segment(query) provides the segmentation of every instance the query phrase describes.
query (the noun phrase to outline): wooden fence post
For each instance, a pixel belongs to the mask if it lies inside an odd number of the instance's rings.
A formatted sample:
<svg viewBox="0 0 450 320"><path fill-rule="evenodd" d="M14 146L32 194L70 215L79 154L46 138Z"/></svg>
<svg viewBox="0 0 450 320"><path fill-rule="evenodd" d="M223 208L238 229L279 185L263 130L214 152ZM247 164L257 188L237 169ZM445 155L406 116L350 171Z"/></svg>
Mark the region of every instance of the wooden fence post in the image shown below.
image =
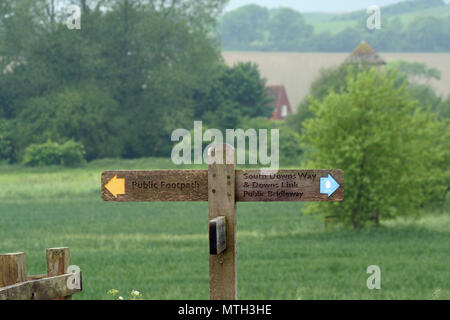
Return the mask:
<svg viewBox="0 0 450 320"><path fill-rule="evenodd" d="M47 275L48 277L52 277L62 275L67 273L67 269L70 265L70 251L68 247L62 247L58 248L50 248L46 250ZM71 300L73 296L68 296L66 297L62 297L56 300Z"/></svg>
<svg viewBox="0 0 450 320"><path fill-rule="evenodd" d="M208 168L208 191L209 221L220 216L226 217L226 250L217 255L210 255L210 300L237 300L237 256L236 233L236 215L235 192L235 177L234 148L229 145L225 144L216 146L211 151L211 156L220 155L223 159L222 164L210 164Z"/></svg>
<svg viewBox="0 0 450 320"><path fill-rule="evenodd" d="M18 283L27 281L27 275L26 254L22 252L18 253L12 253L0 255L0 287L4 287Z"/></svg>

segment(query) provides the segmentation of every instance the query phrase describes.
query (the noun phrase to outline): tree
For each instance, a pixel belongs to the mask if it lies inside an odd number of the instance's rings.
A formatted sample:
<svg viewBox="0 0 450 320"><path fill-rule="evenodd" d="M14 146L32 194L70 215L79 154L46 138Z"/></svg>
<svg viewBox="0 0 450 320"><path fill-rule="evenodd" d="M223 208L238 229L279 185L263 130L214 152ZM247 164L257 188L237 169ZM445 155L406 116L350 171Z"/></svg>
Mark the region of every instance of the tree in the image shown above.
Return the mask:
<svg viewBox="0 0 450 320"><path fill-rule="evenodd" d="M315 204L309 207L309 212L335 216L343 223L358 229L374 218L379 225L379 220L420 213L419 208L447 190L448 169L444 170L441 161L448 158L448 144L442 137L448 137L448 129L431 114L418 109L415 101L408 96L405 83L398 88L395 84L398 75L373 68L368 71L363 71L354 76L348 75L346 81L346 90L331 93L321 102L316 99L310 107L315 116L304 123L304 141L308 150L309 160L308 166L319 168L339 168L345 171L345 202L339 203Z"/></svg>
<svg viewBox="0 0 450 320"><path fill-rule="evenodd" d="M319 33L313 33L313 26L306 24L301 14L295 10L284 8L271 10L269 21L262 33L260 27L263 23L248 24L252 17L243 13L238 9L224 18L221 26L223 47L229 50L246 50L299 51L346 52L351 51L363 38L379 51L400 52L450 52L450 18L443 14L442 18L432 13L427 14L423 13L423 9L432 8L441 8L443 13L449 9L442 0L417 0L415 1L406 1L382 8L382 25L381 30L368 30L366 24L367 16L365 11L356 11L349 14L333 15L327 21L331 26L340 21L348 25L344 30L337 32L330 31ZM414 19L405 24L405 19L399 18L399 14L408 12L414 12L418 14L410 14ZM266 8L258 7L258 10L248 11L254 13L265 12Z"/></svg>
<svg viewBox="0 0 450 320"><path fill-rule="evenodd" d="M248 5L229 12L225 14L221 20L220 28L219 32L222 40L222 43L225 49L234 49L238 48L245 49L250 49L265 41L265 32L267 23L269 19L269 11L267 8L256 5Z"/></svg>
<svg viewBox="0 0 450 320"><path fill-rule="evenodd" d="M272 114L273 110L269 104L270 100L267 94L265 86L265 81L260 74L257 65L249 63L239 63L231 67L224 65L210 88L206 91L198 91L196 99L198 102L196 105L196 119L203 119L206 125L213 128L224 129L229 129L237 127L241 118L248 117L268 117Z"/></svg>
<svg viewBox="0 0 450 320"><path fill-rule="evenodd" d="M407 90L409 91L409 95L418 101L420 107L425 110L432 110L433 112L437 112L438 107L441 103L442 99L429 84L432 79L437 80L441 80L441 72L435 68L429 68L426 64L414 62L409 62L401 60L388 63L387 68L389 70L396 70L398 73L398 78L397 83L401 83L407 80L409 84Z"/></svg>
<svg viewBox="0 0 450 320"><path fill-rule="evenodd" d="M180 127L185 127L194 120L195 104L195 92L209 88L218 73L222 63L217 39L213 35L217 18L226 0L79 0L74 2L82 8L81 30L68 30L65 23L67 18L66 7L74 1L62 0L20 0L0 1L0 63L7 72L0 72L0 117L16 122L14 135L18 141L19 154L29 143L43 143L48 137L55 141L74 139L85 144L88 159L110 156L138 157L145 156L166 156L170 154L170 131ZM81 114L76 109L88 108L81 122ZM67 130L62 130L54 121L55 116ZM95 94L104 101L96 101ZM115 148L105 147L106 142ZM109 123L114 123L113 131Z"/></svg>
<svg viewBox="0 0 450 320"><path fill-rule="evenodd" d="M366 70L370 68L371 64L366 64L342 63L340 66L321 70L319 76L315 79L311 85L309 94L300 104L296 113L289 115L286 121L290 127L300 133L302 132L302 126L304 121L314 116L314 113L309 109L313 100L322 101L331 92L329 91L339 92L347 89L347 83L346 79L348 75L355 75L362 70Z"/></svg>
<svg viewBox="0 0 450 320"><path fill-rule="evenodd" d="M437 106L437 110L436 110L439 116L443 118L450 118L450 96L448 96L446 100L443 101Z"/></svg>
<svg viewBox="0 0 450 320"><path fill-rule="evenodd" d="M419 83L424 80L428 83L431 79L440 80L441 78L441 73L439 69L433 68L428 68L427 64L416 62L410 62L402 60L394 61L388 63L388 68L395 69L401 73L405 74L410 82Z"/></svg>
<svg viewBox="0 0 450 320"><path fill-rule="evenodd" d="M298 167L300 164L303 151L301 147L301 140L299 134L288 126L287 126L285 121L278 121L257 117L255 118L242 118L238 127L245 129L243 130L254 129L258 132L258 130L263 129L268 130L268 134L270 134L270 130L275 129L279 129L279 155L280 167L287 167L289 166ZM269 151L271 154L271 149Z"/></svg>
<svg viewBox="0 0 450 320"><path fill-rule="evenodd" d="M105 89L91 85L85 84L85 86L69 88L40 97L35 97L26 101L24 109L15 120L18 144L21 150L33 143L45 143L48 139L60 143L72 139L81 142L85 148L87 161L95 158L121 156L122 146L121 136L125 131L119 118L120 114L120 109L118 104Z"/></svg>
<svg viewBox="0 0 450 320"><path fill-rule="evenodd" d="M411 51L427 52L450 51L450 33L449 29L450 25L450 18L444 19L440 19L432 16L424 17L418 16L412 21L405 30L406 30L405 38Z"/></svg>
<svg viewBox="0 0 450 320"><path fill-rule="evenodd" d="M302 41L305 41L310 38L313 32L313 27L306 24L304 17L298 12L289 8L280 8L273 12L268 25L269 39L272 48L278 50L297 50L301 45Z"/></svg>
<svg viewBox="0 0 450 320"><path fill-rule="evenodd" d="M0 162L4 161L9 164L15 160L14 143L13 125L9 119L9 121L5 119L0 118Z"/></svg>

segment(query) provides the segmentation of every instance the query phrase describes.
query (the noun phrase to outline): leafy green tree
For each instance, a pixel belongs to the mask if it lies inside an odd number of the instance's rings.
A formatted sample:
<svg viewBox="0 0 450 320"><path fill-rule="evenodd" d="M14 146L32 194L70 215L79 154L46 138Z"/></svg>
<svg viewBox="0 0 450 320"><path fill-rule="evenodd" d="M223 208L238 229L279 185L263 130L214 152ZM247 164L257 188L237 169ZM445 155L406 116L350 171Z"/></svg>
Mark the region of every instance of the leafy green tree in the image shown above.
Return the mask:
<svg viewBox="0 0 450 320"><path fill-rule="evenodd" d="M265 41L265 32L269 18L269 11L267 8L251 4L253 5L247 5L226 13L221 20L219 32L225 49L229 48L234 49L238 48L245 49L250 49L257 46Z"/></svg>
<svg viewBox="0 0 450 320"><path fill-rule="evenodd" d="M379 51L388 51L395 52L402 51L408 45L405 39L405 29L404 25L399 17L386 18L384 9L382 12L381 29L369 30L367 28L365 20L359 23L360 28L359 30L362 34L362 38L364 39Z"/></svg>
<svg viewBox="0 0 450 320"><path fill-rule="evenodd" d="M297 50L301 45L302 41L305 41L312 36L313 28L311 25L307 25L302 14L290 8L281 8L274 11L271 15L267 29L269 33L269 41L271 44L271 48L278 50Z"/></svg>
<svg viewBox="0 0 450 320"><path fill-rule="evenodd" d="M153 7L142 10L138 5L128 8L124 6L118 8L105 17L108 31L111 36L106 39L109 47L114 48L107 55L108 64L116 67L109 70L112 79L111 86L116 93L115 98L125 110L124 118L127 123L134 123L129 127L124 148L124 157L156 156L169 156L171 148L170 134L175 128L188 127L193 124L195 108L195 92L209 87L220 67L220 53L214 39L210 37L211 27L197 25L196 19L207 19L199 17L199 12L208 12L206 7L201 9L195 1L185 1L185 7L178 6L177 2L173 0L171 10L168 3L158 1ZM189 17L185 12L196 9L201 10ZM129 16L128 23L126 26L124 16ZM221 1L211 1L210 6ZM117 39L124 39L122 43L118 43Z"/></svg>
<svg viewBox="0 0 450 320"><path fill-rule="evenodd" d="M440 19L436 17L428 16L424 17L418 16L407 26L405 36L410 51L428 52L449 51L450 49L450 18L444 19Z"/></svg>
<svg viewBox="0 0 450 320"><path fill-rule="evenodd" d="M423 80L428 82L432 79L439 80L441 79L441 73L439 69L433 68L429 68L426 64L417 62L410 62L402 60L397 61L389 62L387 66L388 68L395 69L409 77L407 78L411 82L418 83Z"/></svg>
<svg viewBox="0 0 450 320"><path fill-rule="evenodd" d="M289 115L286 120L288 125L295 130L300 133L302 132L302 126L304 121L314 116L314 113L309 109L313 100L322 101L331 91L338 92L347 88L347 83L346 79L348 75L355 75L362 70L368 70L371 66L368 64L364 64L344 63L337 67L324 69L321 70L319 76L312 82L308 96L301 102L296 113Z"/></svg>
<svg viewBox="0 0 450 320"><path fill-rule="evenodd" d="M446 100L442 101L437 107L437 110L436 110L439 116L443 118L450 118L450 95Z"/></svg>
<svg viewBox="0 0 450 320"><path fill-rule="evenodd" d="M81 30L69 30L65 24L67 17L65 10L72 0L0 1L0 48L1 64L8 67L5 73L0 73L0 117L16 121L19 154L29 143L43 143L48 137L59 141L73 139L83 142L89 160L97 157L116 156L134 157L147 156L165 156L170 154L170 132L175 128L184 127L193 121L196 108L195 92L208 89L221 67L221 58L217 40L213 36L217 18L225 4L225 0L155 0L151 1L131 0L81 0L75 1L82 9ZM95 91L104 102L94 100ZM96 135L88 138L90 129ZM87 108L87 112L81 117L83 108ZM62 123L58 127L55 117ZM66 126L68 130L61 130L61 126Z"/></svg>
<svg viewBox="0 0 450 320"><path fill-rule="evenodd" d="M348 75L346 81L346 89L339 92L332 92L322 101L315 100L310 108L315 116L305 122L304 141L308 149L309 161L308 166L319 168L339 168L345 170L345 201L341 203L330 203L314 204L309 207L309 212L321 213L327 216L335 216L344 224L359 228L374 219L378 222L382 219L418 214L421 206L433 200L436 194L443 194L447 189L448 171L443 170L442 162L448 155L447 143L442 137L448 137L448 129L431 114L417 109L417 103L409 97L406 89L406 83L399 87L395 85L397 74L374 69L363 71L355 76Z"/></svg>
<svg viewBox="0 0 450 320"><path fill-rule="evenodd" d="M218 77L215 80L207 92L197 92L197 101L195 117L204 121L207 126L220 129L229 129L237 127L241 118L248 117L270 117L273 111L272 107L269 105L270 99L266 92L265 83L265 79L262 78L256 65L249 63L239 63L232 67L223 65Z"/></svg>
<svg viewBox="0 0 450 320"><path fill-rule="evenodd" d="M12 121L0 118L0 162L3 161L10 163L14 161L15 159L14 136L14 133Z"/></svg>
<svg viewBox="0 0 450 320"><path fill-rule="evenodd" d="M91 160L96 158L120 156L122 151L121 135L125 132L123 125L118 117L121 111L116 101L102 88L91 85L87 85L79 88L69 88L40 97L32 98L26 102L24 109L15 120L17 128L16 132L19 146L22 150L31 143L43 143L48 140L63 142L70 139L82 142L86 151L86 159Z"/></svg>
<svg viewBox="0 0 450 320"><path fill-rule="evenodd" d="M434 112L438 112L438 108L442 101L441 97L437 95L435 91L429 84L432 79L437 80L441 80L441 72L435 68L429 68L426 64L414 62L409 62L400 60L391 62L386 66L388 70L394 70L398 71L398 78L397 83L401 83L407 80L409 84L407 88L410 96L418 101L420 107L425 110L430 110Z"/></svg>
<svg viewBox="0 0 450 320"><path fill-rule="evenodd" d="M224 19L221 28L225 30L222 39L223 47L229 50L249 50L296 51L347 52L351 51L362 40L368 41L377 51L402 52L450 52L450 17L420 14L415 15L413 20L406 24L398 17L398 13L413 12L422 13L423 9L434 7L446 11L448 6L441 0L417 0L415 1L407 1L382 8L382 26L380 30L368 30L366 26L367 15L365 11L356 11L349 14L332 16L329 21L353 21L354 23L343 30L332 34L331 32L313 33L313 27L305 23L301 14L295 10L283 8L270 11L271 16L264 33L264 40L246 44L244 38L251 34L256 35L256 30L249 32L234 32L237 28L248 29L245 18L239 20L237 15ZM258 39L262 39L258 26Z"/></svg>
<svg viewBox="0 0 450 320"><path fill-rule="evenodd" d="M49 140L42 144L32 144L27 147L24 152L23 163L28 166L36 166L59 165L70 167L79 166L85 162L84 155L84 148L81 143L70 140L62 144Z"/></svg>
<svg viewBox="0 0 450 320"><path fill-rule="evenodd" d="M279 129L279 147L280 167L287 167L291 166L298 167L300 166L301 159L303 152L301 145L301 139L298 133L287 125L285 121L278 121L270 120L266 118L257 117L255 118L242 118L239 125L239 128L248 129L253 129L257 130L263 129L267 129L269 134L272 129Z"/></svg>

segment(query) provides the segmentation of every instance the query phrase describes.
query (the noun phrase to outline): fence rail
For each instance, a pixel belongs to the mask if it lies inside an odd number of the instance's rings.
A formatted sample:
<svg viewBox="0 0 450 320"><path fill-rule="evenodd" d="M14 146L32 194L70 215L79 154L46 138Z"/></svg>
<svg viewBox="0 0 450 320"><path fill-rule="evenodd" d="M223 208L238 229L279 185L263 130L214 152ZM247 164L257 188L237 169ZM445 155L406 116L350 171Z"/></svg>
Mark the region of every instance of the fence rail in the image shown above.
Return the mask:
<svg viewBox="0 0 450 320"><path fill-rule="evenodd" d="M72 295L82 290L81 275L81 271L70 264L70 252L68 247L61 247L59 248L51 248L46 250L47 274L43 275L35 275L27 276L27 270L26 255L24 252L4 254L0 255L0 300L66 300L71 299Z"/></svg>

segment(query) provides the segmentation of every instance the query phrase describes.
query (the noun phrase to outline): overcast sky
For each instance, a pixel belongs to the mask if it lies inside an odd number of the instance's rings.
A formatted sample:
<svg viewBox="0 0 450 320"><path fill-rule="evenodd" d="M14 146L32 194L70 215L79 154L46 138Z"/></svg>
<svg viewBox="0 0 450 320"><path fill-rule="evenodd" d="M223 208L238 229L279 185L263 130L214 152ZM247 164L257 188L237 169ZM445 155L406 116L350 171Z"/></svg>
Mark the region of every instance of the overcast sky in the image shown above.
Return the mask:
<svg viewBox="0 0 450 320"><path fill-rule="evenodd" d="M271 8L283 6L286 7L290 7L298 10L302 12L348 12L366 8L371 5L377 5L382 6L403 1L399 0L230 0L229 4L226 9L226 11L232 10L244 5L253 3ZM445 2L450 3L450 0L445 0Z"/></svg>

